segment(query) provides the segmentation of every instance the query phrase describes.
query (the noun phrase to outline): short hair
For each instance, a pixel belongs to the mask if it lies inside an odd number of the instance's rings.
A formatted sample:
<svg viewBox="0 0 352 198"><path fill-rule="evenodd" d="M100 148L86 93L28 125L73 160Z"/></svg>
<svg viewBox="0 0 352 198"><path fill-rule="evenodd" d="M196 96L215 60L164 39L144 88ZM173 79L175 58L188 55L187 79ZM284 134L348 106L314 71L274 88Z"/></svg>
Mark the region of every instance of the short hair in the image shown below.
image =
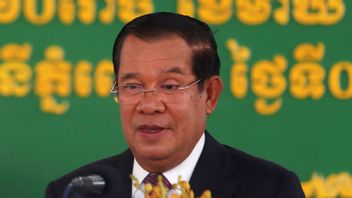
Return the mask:
<svg viewBox="0 0 352 198"><path fill-rule="evenodd" d="M200 87L203 87L203 81L215 75L219 75L220 71L220 60L217 51L217 45L213 35L213 33L207 24L203 22L188 16L166 12L158 12L154 13L148 14L136 18L126 24L118 34L113 47L113 60L115 76L117 81L120 61L120 55L123 44L128 35L132 35L144 41L157 40L174 34L182 38L192 50L191 58L192 64L192 72L197 78L201 80Z"/></svg>

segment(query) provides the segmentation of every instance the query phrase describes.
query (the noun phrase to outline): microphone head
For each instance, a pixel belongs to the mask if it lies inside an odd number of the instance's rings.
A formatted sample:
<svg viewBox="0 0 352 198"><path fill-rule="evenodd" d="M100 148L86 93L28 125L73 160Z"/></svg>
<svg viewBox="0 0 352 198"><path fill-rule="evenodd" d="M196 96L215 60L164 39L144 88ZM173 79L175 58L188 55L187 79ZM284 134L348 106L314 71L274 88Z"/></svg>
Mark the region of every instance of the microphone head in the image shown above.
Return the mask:
<svg viewBox="0 0 352 198"><path fill-rule="evenodd" d="M76 190L77 191L90 193L97 194L101 194L103 191L106 184L104 178L99 175L90 175L86 176L83 176L72 179L69 185L73 184L72 185L72 188Z"/></svg>
<svg viewBox="0 0 352 198"><path fill-rule="evenodd" d="M70 177L72 179L68 185L72 184L72 192L70 197L92 197L107 198L118 197L125 189L123 180L122 182L123 177L119 170L110 165L100 164L101 165L96 165L88 167L85 167Z"/></svg>

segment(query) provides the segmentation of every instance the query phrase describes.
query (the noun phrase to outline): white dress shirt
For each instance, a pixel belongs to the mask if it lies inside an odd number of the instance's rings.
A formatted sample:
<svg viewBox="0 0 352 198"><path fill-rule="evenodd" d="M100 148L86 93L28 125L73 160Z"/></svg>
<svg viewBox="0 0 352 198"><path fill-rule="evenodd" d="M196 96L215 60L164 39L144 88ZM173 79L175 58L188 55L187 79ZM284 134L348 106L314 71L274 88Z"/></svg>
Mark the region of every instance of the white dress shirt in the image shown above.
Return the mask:
<svg viewBox="0 0 352 198"><path fill-rule="evenodd" d="M171 184L176 184L178 181L178 177L181 176L182 180L185 181L189 182L190 179L199 158L203 149L205 141L205 135L203 132L203 134L190 154L185 160L175 167L171 169L164 172L163 173L163 174L168 180ZM144 179L149 173L141 167L134 157L133 170L132 174L138 179L138 181L141 183L142 189L144 186L142 182ZM139 190L135 187L134 187L132 183L132 198L144 198L144 193Z"/></svg>

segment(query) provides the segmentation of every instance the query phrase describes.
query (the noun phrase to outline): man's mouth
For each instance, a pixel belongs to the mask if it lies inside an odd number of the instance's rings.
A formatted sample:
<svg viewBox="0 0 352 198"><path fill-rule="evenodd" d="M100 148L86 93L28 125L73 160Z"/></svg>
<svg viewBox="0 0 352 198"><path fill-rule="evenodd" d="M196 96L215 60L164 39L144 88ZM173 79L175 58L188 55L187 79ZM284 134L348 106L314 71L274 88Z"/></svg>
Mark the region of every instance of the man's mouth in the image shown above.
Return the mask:
<svg viewBox="0 0 352 198"><path fill-rule="evenodd" d="M166 128L156 125L141 125L137 127L138 131L145 134L156 134L161 132L166 129Z"/></svg>

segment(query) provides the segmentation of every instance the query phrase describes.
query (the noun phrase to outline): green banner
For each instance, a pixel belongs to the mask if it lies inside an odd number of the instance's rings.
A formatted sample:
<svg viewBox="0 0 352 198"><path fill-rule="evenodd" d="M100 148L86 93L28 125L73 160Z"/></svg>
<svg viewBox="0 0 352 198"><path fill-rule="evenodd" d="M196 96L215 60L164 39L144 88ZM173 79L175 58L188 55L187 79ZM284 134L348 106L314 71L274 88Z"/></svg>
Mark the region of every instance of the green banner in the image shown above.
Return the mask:
<svg viewBox="0 0 352 198"><path fill-rule="evenodd" d="M173 1L145 0L0 0L0 193L0 197L43 197L46 183L84 164L119 153L127 147L122 134L118 106L109 93L113 80L111 56L113 42L123 24L140 15L152 12L163 11L175 12L195 17L209 24L214 31L222 64L221 74L225 87L216 110L208 119L207 130L221 142L262 158L274 161L297 173L300 178L307 197L352 197L352 167L351 148L352 132L352 44L352 2L345 0L181 0Z"/></svg>

